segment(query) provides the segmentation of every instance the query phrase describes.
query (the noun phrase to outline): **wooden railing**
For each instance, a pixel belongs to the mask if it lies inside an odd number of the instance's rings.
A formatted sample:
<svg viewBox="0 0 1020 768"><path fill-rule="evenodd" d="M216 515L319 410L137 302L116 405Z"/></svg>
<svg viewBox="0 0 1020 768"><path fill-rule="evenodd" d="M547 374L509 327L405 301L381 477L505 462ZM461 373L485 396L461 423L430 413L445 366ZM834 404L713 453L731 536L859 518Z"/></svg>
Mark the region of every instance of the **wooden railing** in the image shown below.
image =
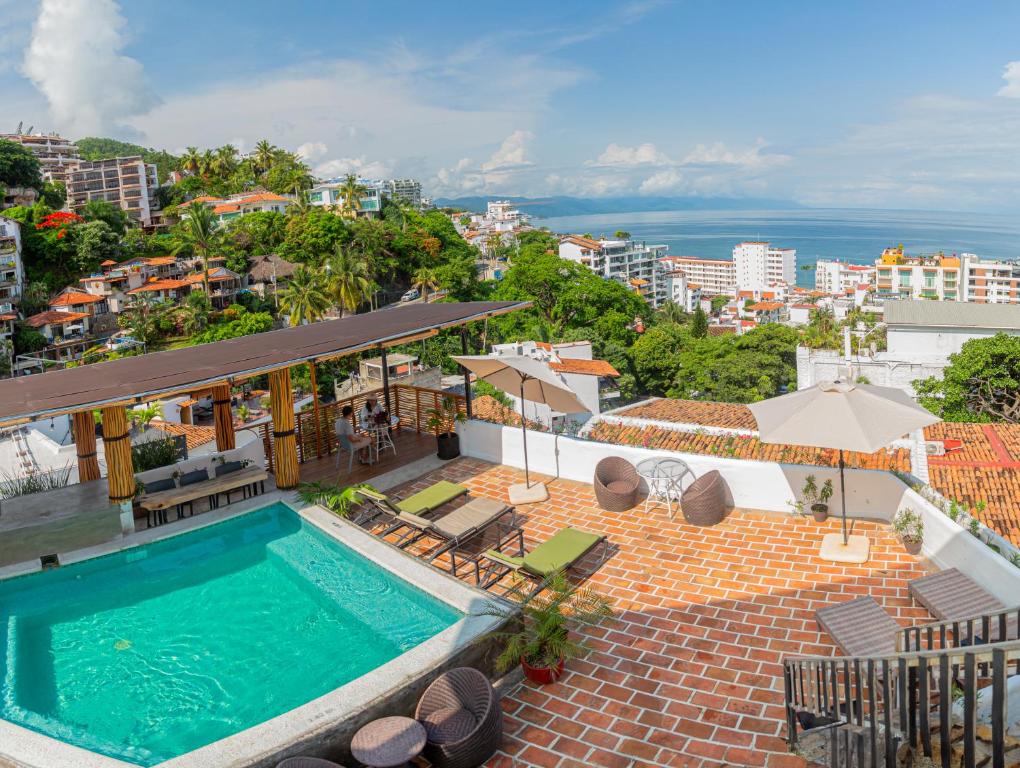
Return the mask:
<svg viewBox="0 0 1020 768"><path fill-rule="evenodd" d="M354 427L359 429L358 416L367 398L374 396L381 405L385 404L384 389L378 388L327 404L321 404L318 409L318 425L315 408L308 407L295 415L296 440L299 464L331 455L336 449L334 425L345 406L350 405L354 412ZM444 398L450 398L456 403L460 412L466 412L466 401L465 396L447 393L433 389L396 384L390 386L390 405L392 412L400 421L400 428L422 433L427 432L428 412L439 407ZM263 444L269 471L273 470L273 448L272 423L259 424L259 431Z"/></svg>
<svg viewBox="0 0 1020 768"><path fill-rule="evenodd" d="M784 676L788 735L791 748L815 735L825 738L825 763L832 768L896 766L903 746L943 767L1006 766L1008 756L1015 760L1017 746L1005 733L1007 678L1020 674L1020 640L982 645L900 653L882 657L796 657L784 659ZM988 703L988 728L978 728L977 716L978 703ZM802 719L813 719L818 728L799 733Z"/></svg>

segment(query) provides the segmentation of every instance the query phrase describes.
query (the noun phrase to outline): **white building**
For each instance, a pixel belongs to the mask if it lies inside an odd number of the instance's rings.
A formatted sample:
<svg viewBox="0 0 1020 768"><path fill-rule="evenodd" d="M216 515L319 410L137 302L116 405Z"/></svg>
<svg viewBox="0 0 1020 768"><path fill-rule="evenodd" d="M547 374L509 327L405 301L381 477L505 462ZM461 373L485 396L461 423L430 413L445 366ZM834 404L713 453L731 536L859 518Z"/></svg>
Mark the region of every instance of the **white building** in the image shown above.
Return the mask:
<svg viewBox="0 0 1020 768"><path fill-rule="evenodd" d="M45 181L55 181L66 182L68 171L77 166L80 160L78 149L73 142L55 133L46 134L38 133L28 134L17 133L13 134L0 134L0 139L10 141L21 145L30 150L40 162L42 175Z"/></svg>
<svg viewBox="0 0 1020 768"><path fill-rule="evenodd" d="M767 241L744 241L733 248L733 260L736 271L736 282L738 290L764 290L782 283L793 285L796 281L796 249L773 248Z"/></svg>
<svg viewBox="0 0 1020 768"><path fill-rule="evenodd" d="M418 180L407 178L409 179L397 179L383 180L378 183L385 189L384 194L400 200L406 204L418 210L423 209L422 185Z"/></svg>
<svg viewBox="0 0 1020 768"><path fill-rule="evenodd" d="M678 269L683 271L689 284L697 284L700 288L703 295L708 296L722 295L727 296L734 296L737 290L735 265L733 261L670 256L668 257L671 269Z"/></svg>
<svg viewBox="0 0 1020 768"><path fill-rule="evenodd" d="M0 216L0 315L17 312L17 306L24 286L24 274L22 258L22 244L19 222Z"/></svg>
<svg viewBox="0 0 1020 768"><path fill-rule="evenodd" d="M965 263L969 255L957 256L946 256L942 254L915 256L906 255L902 246L887 248L876 262L876 295L881 298L922 299L949 301L962 301L966 299L964 277Z"/></svg>
<svg viewBox="0 0 1020 768"><path fill-rule="evenodd" d="M962 254L964 273L964 290L965 300L969 302L984 303L1020 304L1020 261L1011 261L999 262L981 259L974 254Z"/></svg>
<svg viewBox="0 0 1020 768"><path fill-rule="evenodd" d="M160 210L156 195L158 187L157 168L155 164L145 163L141 156L130 156L97 161L82 161L67 171L67 205L72 210L80 210L91 200L102 200L121 207L132 220L144 227L150 227L160 223Z"/></svg>
<svg viewBox="0 0 1020 768"><path fill-rule="evenodd" d="M308 192L309 203L314 206L330 208L343 206L343 198L340 191L344 184L344 179L333 179L314 185ZM374 180L360 179L356 181L364 190L359 200L360 206L357 212L359 216L374 218L379 216L382 208L383 191Z"/></svg>
<svg viewBox="0 0 1020 768"><path fill-rule="evenodd" d="M551 372L558 376L566 387L571 390L588 410L577 414L564 414L553 410L547 405L525 400L524 411L527 418L548 428L563 427L569 422L579 426L601 412L603 404L620 396L615 380L620 375L607 361L594 359L590 341L569 342L552 345L542 342L526 341L521 343L493 345L492 356L523 355L545 363ZM515 411L520 414L521 400L511 392L507 392L508 397L513 401Z"/></svg>
<svg viewBox="0 0 1020 768"><path fill-rule="evenodd" d="M568 235L561 239L559 250L560 257L585 265L604 278L618 281L641 295L652 307L657 307L669 297L669 287L666 282L661 261L665 254L667 245L651 245L629 239L597 240L572 235Z"/></svg>
<svg viewBox="0 0 1020 768"><path fill-rule="evenodd" d="M877 269L874 265L866 265L852 264L836 260L819 259L816 263L815 270L815 289L830 295L844 295L855 292L862 285L866 285L870 288L874 288Z"/></svg>
<svg viewBox="0 0 1020 768"><path fill-rule="evenodd" d="M674 267L672 258L667 256L660 259L661 270L660 279L665 286L665 299L673 302L688 312L693 312L700 303L702 297L701 286L688 280L685 272L681 269Z"/></svg>
<svg viewBox="0 0 1020 768"><path fill-rule="evenodd" d="M221 197L203 196L182 204L177 209L182 219L187 219L189 209L192 205L203 204L212 207L212 211L217 220L222 223L256 212L268 212L285 213L288 207L294 203L294 198L264 191L242 193Z"/></svg>
<svg viewBox="0 0 1020 768"><path fill-rule="evenodd" d="M471 214L470 219L470 229L483 234L513 232L528 227L529 217L516 208L514 203L507 201L488 201L485 214Z"/></svg>

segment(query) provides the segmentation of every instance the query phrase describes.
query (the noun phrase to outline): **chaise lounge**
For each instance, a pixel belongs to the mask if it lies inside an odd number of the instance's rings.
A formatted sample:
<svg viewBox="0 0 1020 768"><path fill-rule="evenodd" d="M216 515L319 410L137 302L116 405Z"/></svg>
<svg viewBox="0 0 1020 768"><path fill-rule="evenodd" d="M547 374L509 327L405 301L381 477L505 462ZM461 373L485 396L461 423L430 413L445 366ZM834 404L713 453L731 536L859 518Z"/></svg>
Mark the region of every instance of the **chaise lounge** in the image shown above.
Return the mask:
<svg viewBox="0 0 1020 768"><path fill-rule="evenodd" d="M570 527L561 530L529 552L524 551L523 531L518 530L517 537L519 555L508 555L500 551L504 541L495 549L490 549L476 560L476 580L479 586L487 589L512 572L533 582L535 586L532 595L543 589L551 577L558 572L576 568L577 564L588 554L601 544L605 549L597 564L587 575L593 573L608 557L607 539L605 535L593 533Z"/></svg>
<svg viewBox="0 0 1020 768"><path fill-rule="evenodd" d="M431 512L468 493L468 489L464 486L447 481L440 481L402 500L370 488L359 488L358 493L368 504L371 509L367 513L355 521L360 524L371 520L380 515L386 515L397 519L403 512L419 516Z"/></svg>

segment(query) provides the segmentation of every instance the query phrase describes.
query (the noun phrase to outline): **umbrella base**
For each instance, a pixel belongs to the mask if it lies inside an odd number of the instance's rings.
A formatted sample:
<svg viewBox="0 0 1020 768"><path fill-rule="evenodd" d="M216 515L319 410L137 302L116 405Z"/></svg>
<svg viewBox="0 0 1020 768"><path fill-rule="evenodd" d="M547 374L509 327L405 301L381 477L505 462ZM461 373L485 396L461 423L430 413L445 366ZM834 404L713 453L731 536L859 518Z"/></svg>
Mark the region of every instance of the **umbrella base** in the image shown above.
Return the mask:
<svg viewBox="0 0 1020 768"><path fill-rule="evenodd" d="M844 546L842 533L830 533L823 537L819 554L822 559L833 562L856 564L864 563L869 559L870 547L869 539L865 536L857 535L848 536L848 543Z"/></svg>
<svg viewBox="0 0 1020 768"><path fill-rule="evenodd" d="M550 497L544 482L537 482L528 487L527 483L520 483L509 486L508 493L509 502L513 505L518 505L541 502L546 500Z"/></svg>

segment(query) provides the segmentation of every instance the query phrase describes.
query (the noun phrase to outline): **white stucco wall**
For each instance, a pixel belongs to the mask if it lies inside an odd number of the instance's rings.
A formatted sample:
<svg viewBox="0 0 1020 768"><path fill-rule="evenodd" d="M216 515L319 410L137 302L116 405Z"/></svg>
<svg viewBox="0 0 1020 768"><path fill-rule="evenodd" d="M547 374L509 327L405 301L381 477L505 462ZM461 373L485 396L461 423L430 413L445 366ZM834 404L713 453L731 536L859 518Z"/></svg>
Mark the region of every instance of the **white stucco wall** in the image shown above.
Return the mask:
<svg viewBox="0 0 1020 768"><path fill-rule="evenodd" d="M666 455L683 460L697 477L711 470L718 470L727 483L734 506L767 511L793 514L792 500L798 498L806 476L814 474L819 485L831 478L837 491L830 505L832 513L839 514L839 469L743 460L696 454L688 454L595 442L544 433L528 432L529 468L535 472L591 484L597 462L608 456L619 456L636 465L644 459ZM889 472L868 470L846 470L847 514L851 517L890 521L899 509L909 507L921 514L925 527L923 553L941 568L959 568L1009 606L1020 602L1020 570L994 552ZM468 456L517 468L524 468L521 429L473 420L458 427L462 453ZM684 482L685 487L694 480L692 476Z"/></svg>

